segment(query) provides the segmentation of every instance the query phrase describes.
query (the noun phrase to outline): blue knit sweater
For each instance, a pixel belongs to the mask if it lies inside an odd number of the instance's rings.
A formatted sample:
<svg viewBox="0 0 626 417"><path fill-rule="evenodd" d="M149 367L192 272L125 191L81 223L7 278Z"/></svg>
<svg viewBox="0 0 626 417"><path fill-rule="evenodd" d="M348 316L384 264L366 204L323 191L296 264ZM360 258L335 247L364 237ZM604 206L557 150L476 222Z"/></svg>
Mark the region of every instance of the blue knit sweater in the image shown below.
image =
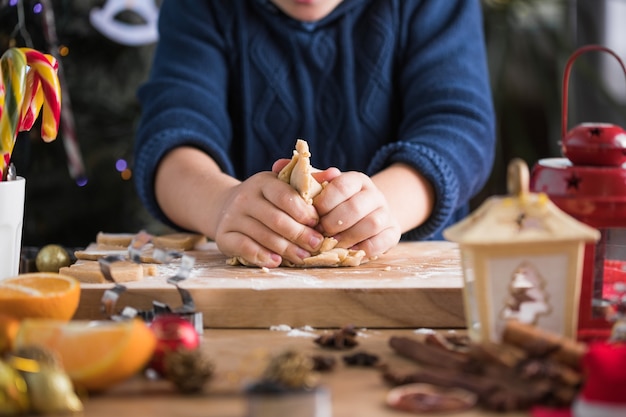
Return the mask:
<svg viewBox="0 0 626 417"><path fill-rule="evenodd" d="M345 0L323 20L310 24L291 19L266 0L164 0L160 13L160 37L150 78L137 92L143 109L135 149L134 176L140 198L155 217L172 226L156 203L154 191L155 168L165 153L180 145L192 145L209 153L225 172L242 180L259 171L269 171L276 158L289 158L297 138L304 138L310 145L313 165L320 168L334 166L344 171L355 170L371 175L396 162L408 163L433 183L436 199L434 211L425 224L405 234L404 239L440 239L442 229L466 215L468 202L483 186L492 168L494 152L494 120L482 29L482 17L479 0Z"/></svg>

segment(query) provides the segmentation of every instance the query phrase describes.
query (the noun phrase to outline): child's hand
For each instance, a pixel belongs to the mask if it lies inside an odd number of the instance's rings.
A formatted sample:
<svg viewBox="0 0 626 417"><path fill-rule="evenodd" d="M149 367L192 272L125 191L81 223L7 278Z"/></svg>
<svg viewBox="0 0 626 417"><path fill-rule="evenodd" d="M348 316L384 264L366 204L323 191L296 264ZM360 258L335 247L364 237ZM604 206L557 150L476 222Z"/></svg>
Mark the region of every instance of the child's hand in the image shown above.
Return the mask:
<svg viewBox="0 0 626 417"><path fill-rule="evenodd" d="M319 249L323 236L313 228L318 224L318 216L314 207L306 203L290 185L276 178L276 174L269 172L261 172L232 188L225 197L217 227L215 240L220 251L229 256L238 256L253 264L263 267L278 267L283 258L296 264L301 264L303 259L310 256L310 252Z"/></svg>
<svg viewBox="0 0 626 417"><path fill-rule="evenodd" d="M369 177L362 173L356 172L349 172L341 173L333 168L314 175L318 181L329 181L321 193L312 201L320 217L317 230L328 236L334 236L339 242L338 246L346 248L360 249L365 251L368 258L380 255L397 245L400 239L401 233L400 225L392 215L385 197Z"/></svg>

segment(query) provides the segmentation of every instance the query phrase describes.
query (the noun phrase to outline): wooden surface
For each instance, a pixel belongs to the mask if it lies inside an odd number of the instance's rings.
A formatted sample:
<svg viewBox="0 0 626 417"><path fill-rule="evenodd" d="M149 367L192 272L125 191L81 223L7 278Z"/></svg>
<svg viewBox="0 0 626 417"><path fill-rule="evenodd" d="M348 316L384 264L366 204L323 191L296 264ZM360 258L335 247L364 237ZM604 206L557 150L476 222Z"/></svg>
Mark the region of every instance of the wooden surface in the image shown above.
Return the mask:
<svg viewBox="0 0 626 417"><path fill-rule="evenodd" d="M401 244L376 260L358 267L297 269L291 268L262 269L228 265L213 243L209 243L201 250L187 252L196 258L192 276L180 284L192 294L197 310L203 312L204 326L212 328L268 328L273 325L286 324L291 326L340 327L350 324L373 328L459 328L465 326L462 293L462 279L458 247L450 242L409 242ZM174 287L166 283L166 278L176 274L180 263L175 262L168 265L157 265L157 276L130 283L117 304L118 310L127 305L142 310L151 308L153 300L158 300L174 308L180 305L180 296ZM80 304L75 319L101 319L100 301L103 293L112 284L83 284Z"/></svg>
<svg viewBox="0 0 626 417"><path fill-rule="evenodd" d="M179 394L169 382L161 380L155 381L139 377L116 386L100 395L85 399L85 417L133 417L137 416L166 417L246 417L247 405L243 388L257 378L270 357L290 349L305 353L331 355L337 359L337 366L332 372L321 374L320 384L330 390L333 417L399 417L413 415L388 408L385 404L385 398L389 388L383 381L379 370L375 368L347 367L342 360L343 355L363 351L379 355L380 360L392 369L409 372L418 368L416 364L395 354L388 346L390 336L417 336L413 330L396 330L360 329L358 337L359 346L350 351L338 351L322 349L313 342L313 337L325 332L319 329L283 331L230 329L205 329L202 347L215 364L214 378L206 385L203 393L192 397ZM477 408L462 413L444 414L448 417L525 417L529 415L525 412L505 413L491 413Z"/></svg>

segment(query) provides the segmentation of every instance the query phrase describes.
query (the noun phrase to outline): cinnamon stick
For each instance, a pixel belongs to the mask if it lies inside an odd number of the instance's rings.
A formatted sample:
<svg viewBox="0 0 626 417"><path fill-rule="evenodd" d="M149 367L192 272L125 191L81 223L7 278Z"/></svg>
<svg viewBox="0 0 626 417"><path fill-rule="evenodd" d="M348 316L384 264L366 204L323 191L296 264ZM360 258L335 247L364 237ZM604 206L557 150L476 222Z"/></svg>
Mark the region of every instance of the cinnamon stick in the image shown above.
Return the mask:
<svg viewBox="0 0 626 417"><path fill-rule="evenodd" d="M502 337L502 342L507 343L520 348L527 352L531 356L537 356L538 346L545 352L549 352L549 356L553 359L561 363L576 369L580 369L580 361L587 348L586 344L548 332L532 325L513 320L509 320L506 325Z"/></svg>
<svg viewBox="0 0 626 417"><path fill-rule="evenodd" d="M463 388L477 395L482 406L491 410L503 411L522 410L539 403L550 394L554 386L546 381L533 381L532 383L505 378L493 377L493 375L478 375L459 372L452 369L440 369L424 368L409 374L401 375L385 372L382 377L391 385L402 385L410 383L426 383L448 388Z"/></svg>
<svg viewBox="0 0 626 417"><path fill-rule="evenodd" d="M389 341L390 347L397 353L402 356L415 361L421 364L433 366L440 368L453 369L461 369L468 363L469 359L466 355L456 352L454 352L431 345L406 337L392 336Z"/></svg>

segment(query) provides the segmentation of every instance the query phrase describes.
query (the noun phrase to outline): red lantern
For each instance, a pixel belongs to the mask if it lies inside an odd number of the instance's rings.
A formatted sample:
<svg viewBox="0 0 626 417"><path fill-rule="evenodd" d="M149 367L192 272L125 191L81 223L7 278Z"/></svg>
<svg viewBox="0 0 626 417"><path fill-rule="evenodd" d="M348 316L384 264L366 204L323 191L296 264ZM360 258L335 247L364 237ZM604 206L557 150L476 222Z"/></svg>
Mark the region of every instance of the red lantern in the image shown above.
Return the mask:
<svg viewBox="0 0 626 417"><path fill-rule="evenodd" d="M578 337L583 340L604 339L608 337L613 324L609 318L609 314L618 298L619 283L626 284L626 166L626 133L620 126L604 123L583 123L567 132L567 108L569 75L575 59L582 54L591 51L607 52L616 58L626 75L626 68L620 58L610 49L597 45L590 45L578 49L570 57L565 68L563 82L562 133L561 147L565 158L550 158L539 160L535 165L531 174L530 187L533 192L545 192L557 206L578 220L600 230L602 238L595 244L588 244L585 249L579 314Z"/></svg>

